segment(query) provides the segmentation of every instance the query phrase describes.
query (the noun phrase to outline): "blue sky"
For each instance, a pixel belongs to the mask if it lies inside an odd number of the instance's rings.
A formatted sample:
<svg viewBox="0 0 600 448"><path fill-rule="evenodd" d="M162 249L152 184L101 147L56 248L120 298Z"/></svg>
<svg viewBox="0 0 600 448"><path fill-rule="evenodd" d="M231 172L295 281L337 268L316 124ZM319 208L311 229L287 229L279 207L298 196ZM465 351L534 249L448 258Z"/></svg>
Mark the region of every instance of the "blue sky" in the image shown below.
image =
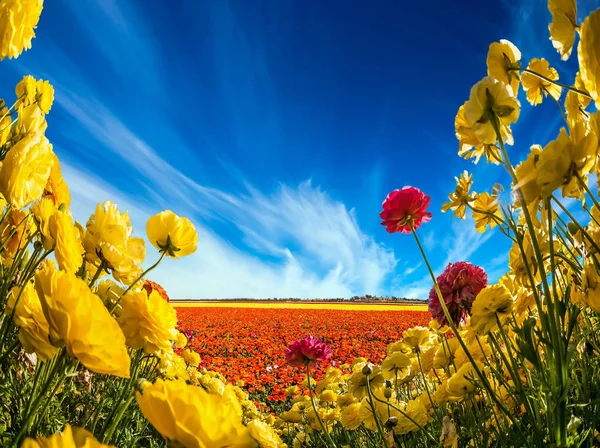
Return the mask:
<svg viewBox="0 0 600 448"><path fill-rule="evenodd" d="M425 298L431 285L411 235L388 235L379 223L380 206L388 191L413 184L431 195L433 219L419 231L438 274L449 261L469 260L484 267L493 281L505 270L507 244L495 231L478 235L472 222L455 220L439 211L454 183L453 177L466 169L473 171L477 192L507 180L499 168L460 160L452 122L458 108L468 97L470 87L486 74L485 60L489 43L506 37L521 49L525 65L531 57L546 57L567 83L573 80L575 57L562 64L548 39L549 14L544 0L486 2L437 0L428 2L186 0L167 4L161 0L46 0L32 49L16 60L4 63L0 85L13 86L25 73L50 80L57 91L47 133L60 159L74 198L72 208L76 218L84 223L99 201L111 200L130 213L137 234L143 237L147 218L166 207L193 220L199 232L198 253L182 260L167 260L153 276L175 297L348 297L367 293ZM522 95L523 113L514 129L516 144L510 151L514 161L524 158L530 145L554 139L561 121L553 102L532 111ZM579 0L580 18L597 6L597 0ZM147 266L158 257L148 244ZM5 87L4 98L13 98L11 87Z"/></svg>

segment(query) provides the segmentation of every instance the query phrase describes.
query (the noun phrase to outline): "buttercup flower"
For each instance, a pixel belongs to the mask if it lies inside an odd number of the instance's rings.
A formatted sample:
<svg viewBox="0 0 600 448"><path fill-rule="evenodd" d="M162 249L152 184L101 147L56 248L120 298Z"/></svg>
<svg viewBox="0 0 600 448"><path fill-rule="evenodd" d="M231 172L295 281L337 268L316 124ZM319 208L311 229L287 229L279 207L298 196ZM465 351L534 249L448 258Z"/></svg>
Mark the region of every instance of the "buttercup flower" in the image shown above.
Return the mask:
<svg viewBox="0 0 600 448"><path fill-rule="evenodd" d="M466 319L467 315L470 315L471 307L474 300L477 295L487 284L487 275L483 269L468 262L458 262L449 264L441 275L436 278L445 303L451 317L455 325ZM429 311L434 319L442 325L447 325L448 323L434 287L430 290L428 306Z"/></svg>
<svg viewBox="0 0 600 448"><path fill-rule="evenodd" d="M409 368L412 363L412 359L405 354L401 352L394 352L386 358L383 362L381 367L382 371L383 377L388 380L402 379L407 376L409 372Z"/></svg>
<svg viewBox="0 0 600 448"><path fill-rule="evenodd" d="M182 353L182 356L185 362L189 365L193 367L197 367L200 363L201 359L199 354L189 349L185 349Z"/></svg>
<svg viewBox="0 0 600 448"><path fill-rule="evenodd" d="M478 232L484 232L488 225L491 229L495 227L501 219L501 214L499 208L498 197L485 192L480 194L479 194L473 204L473 211L472 215L475 221L475 227Z"/></svg>
<svg viewBox="0 0 600 448"><path fill-rule="evenodd" d="M489 47L487 58L487 69L488 75L511 87L514 96L517 95L519 84L519 73L521 54L517 47L509 41L504 39L499 42L493 42Z"/></svg>
<svg viewBox="0 0 600 448"><path fill-rule="evenodd" d="M413 431L417 431L420 429L417 424L423 427L427 425L431 419L427 409L421 401L415 399L408 402L404 409L404 414L398 414L398 422L394 430L395 433L400 434L406 434Z"/></svg>
<svg viewBox="0 0 600 448"><path fill-rule="evenodd" d="M400 232L407 233L411 233L411 225L415 230L419 228L421 224L430 220L432 216L427 210L430 202L430 197L426 195L420 190L414 187L405 186L403 189L393 191L388 195L383 203L383 210L380 214L382 221L382 225L386 226L386 230L390 233Z"/></svg>
<svg viewBox="0 0 600 448"><path fill-rule="evenodd" d="M118 321L127 339L127 344L134 349L143 349L148 354L156 354L161 351L165 351L171 349L171 342L177 338L177 313L170 303L164 301L158 292L152 291L149 295L146 290L142 289L138 291L130 291L121 299L122 310Z"/></svg>
<svg viewBox="0 0 600 448"><path fill-rule="evenodd" d="M490 285L480 292L473 303L471 322L471 328L479 335L486 335L493 329L497 327L497 316L501 324L507 321L510 316L514 303L509 290L503 285Z"/></svg>
<svg viewBox="0 0 600 448"><path fill-rule="evenodd" d="M527 204L538 203L541 197L541 190L537 183L538 172L537 165L542 149L541 145L534 145L529 149L531 150L526 160L517 165L515 169L515 173L518 180L518 185L523 195L524 200ZM516 185L512 187L516 189Z"/></svg>
<svg viewBox="0 0 600 448"><path fill-rule="evenodd" d="M195 252L198 239L198 235L191 221L184 217L180 217L168 209L150 218L147 223L146 230L148 238L153 246L170 257L175 258L188 255Z"/></svg>
<svg viewBox="0 0 600 448"><path fill-rule="evenodd" d="M257 419L254 419L246 425L251 437L258 443L259 448L282 448L287 447L273 428L266 423Z"/></svg>
<svg viewBox="0 0 600 448"><path fill-rule="evenodd" d="M31 48L31 41L35 36L34 30L37 26L41 13L43 5L43 0L3 0L0 3L0 60L6 57L11 58L17 58L23 51Z"/></svg>
<svg viewBox="0 0 600 448"><path fill-rule="evenodd" d="M46 80L39 79L36 83L37 101L38 107L41 109L42 113L47 114L50 110L52 106L54 99L54 89L52 85Z"/></svg>
<svg viewBox="0 0 600 448"><path fill-rule="evenodd" d="M53 162L49 177L43 192L43 197L51 200L57 208L63 204L68 207L70 206L71 200L70 192L66 183L64 180L60 167L60 163L56 154L53 154L54 163Z"/></svg>
<svg viewBox="0 0 600 448"><path fill-rule="evenodd" d="M157 430L174 445L189 448L230 448L255 447L256 443L250 436L249 431L242 424L240 416L230 402L230 398L208 393L201 387L189 385L183 380L167 381L157 379L154 384L146 383L142 393L136 393L138 403L143 414Z"/></svg>
<svg viewBox="0 0 600 448"><path fill-rule="evenodd" d="M499 164L501 160L500 149L495 143L489 144L482 143L474 132L473 127L474 123L467 118L465 112L465 103L458 110L455 120L455 133L456 137L459 141L459 148L458 155L465 158L467 160L472 159L476 165L482 156L485 156L486 162L495 164Z"/></svg>
<svg viewBox="0 0 600 448"><path fill-rule="evenodd" d="M456 400L462 400L467 395L475 391L476 387L473 381L478 379L476 372L472 364L469 362L462 365L454 375L448 379L446 386L447 392L451 399Z"/></svg>
<svg viewBox="0 0 600 448"><path fill-rule="evenodd" d="M521 80L523 87L526 92L526 96L529 102L534 106L542 103L543 98L549 95L556 100L560 98L563 88L530 73L524 72L521 76ZM556 82L559 78L558 72L554 68L550 67L548 61L544 59L533 58L530 62L527 68Z"/></svg>
<svg viewBox="0 0 600 448"><path fill-rule="evenodd" d="M511 87L489 76L480 81L472 87L469 100L465 104L465 115L468 121L473 123L473 131L481 143L488 144L495 144L498 140L493 124L493 120L497 120L501 137L504 143L513 145L513 139L509 124L516 122L519 117L520 111L520 105L513 92Z"/></svg>
<svg viewBox="0 0 600 448"><path fill-rule="evenodd" d="M317 362L326 360L331 358L332 352L328 345L320 340L320 339L310 335L302 339L292 342L286 350L285 353L286 360L291 367L301 367L313 364Z"/></svg>
<svg viewBox="0 0 600 448"><path fill-rule="evenodd" d="M548 0L548 6L553 19L549 26L550 38L555 49L559 52L562 60L567 60L571 53L575 38L575 31L577 27L576 16L576 0Z"/></svg>
<svg viewBox="0 0 600 448"><path fill-rule="evenodd" d="M25 107L35 102L37 91L36 85L36 81L34 77L30 75L25 75L20 82L16 84L15 91L18 100L18 104L23 104Z"/></svg>
<svg viewBox="0 0 600 448"><path fill-rule="evenodd" d="M23 448L115 448L111 445L106 445L101 443L96 440L93 434L82 428L72 428L67 424L62 433L58 433L47 437L38 437L37 439L27 438L20 447Z"/></svg>
<svg viewBox="0 0 600 448"><path fill-rule="evenodd" d="M29 133L14 145L8 152L0 169L0 192L13 207L20 209L41 197L49 177L54 160L53 156L52 147L46 138L42 135Z"/></svg>
<svg viewBox="0 0 600 448"><path fill-rule="evenodd" d="M569 90L567 90L565 101L565 111L567 116L567 120L570 127L574 127L579 122L583 122L587 121L587 114L585 110L591 102L591 98ZM575 81L573 87L581 91L586 91L586 89L581 78L581 74L579 71L575 77Z"/></svg>
<svg viewBox="0 0 600 448"><path fill-rule="evenodd" d="M590 14L585 20L580 29L580 42L578 48L578 57L580 69L581 79L585 87L596 103L596 107L600 108L600 45L600 8Z"/></svg>
<svg viewBox="0 0 600 448"><path fill-rule="evenodd" d="M361 411L361 403L352 403L342 409L340 414L341 422L344 428L348 430L355 430L360 426L361 422L360 409Z"/></svg>
<svg viewBox="0 0 600 448"><path fill-rule="evenodd" d="M472 183L472 174L470 174L465 170L460 177L455 177L457 185L455 191L449 194L449 202L443 204L442 209L443 212L450 210L454 211L454 216L464 220L467 204L475 200L475 193L469 193Z"/></svg>
<svg viewBox="0 0 600 448"><path fill-rule="evenodd" d="M55 256L59 267L63 270L72 272L76 272L81 266L83 262L83 247L79 239L79 232L73 224L71 214L67 211L56 210L50 218L48 226L50 235L55 242Z"/></svg>

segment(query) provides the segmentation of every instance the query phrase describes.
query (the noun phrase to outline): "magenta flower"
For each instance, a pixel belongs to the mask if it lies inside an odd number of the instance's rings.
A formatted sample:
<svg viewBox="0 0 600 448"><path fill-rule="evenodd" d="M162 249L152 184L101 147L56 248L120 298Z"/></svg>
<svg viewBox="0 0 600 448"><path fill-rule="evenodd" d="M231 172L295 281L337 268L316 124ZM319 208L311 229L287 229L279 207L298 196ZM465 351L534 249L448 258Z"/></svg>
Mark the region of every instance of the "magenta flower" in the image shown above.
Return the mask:
<svg viewBox="0 0 600 448"><path fill-rule="evenodd" d="M430 197L426 195L420 190L414 187L405 186L402 190L395 190L388 194L383 204L383 211L379 214L382 220L381 224L386 227L387 232L392 233L398 232L405 233L411 233L411 225L415 230L419 228L421 224L430 221L432 214L426 210L430 202Z"/></svg>
<svg viewBox="0 0 600 448"><path fill-rule="evenodd" d="M458 262L449 264L441 275L436 278L445 303L454 324L457 325L467 317L471 312L472 303L477 295L487 284L487 275L483 269L468 262ZM447 325L448 323L434 287L430 290L428 306L429 311L434 319L442 325Z"/></svg>
<svg viewBox="0 0 600 448"><path fill-rule="evenodd" d="M309 365L331 358L332 354L330 347L320 339L310 335L302 339L297 340L291 343L285 353L286 360L289 365L293 367L301 367Z"/></svg>

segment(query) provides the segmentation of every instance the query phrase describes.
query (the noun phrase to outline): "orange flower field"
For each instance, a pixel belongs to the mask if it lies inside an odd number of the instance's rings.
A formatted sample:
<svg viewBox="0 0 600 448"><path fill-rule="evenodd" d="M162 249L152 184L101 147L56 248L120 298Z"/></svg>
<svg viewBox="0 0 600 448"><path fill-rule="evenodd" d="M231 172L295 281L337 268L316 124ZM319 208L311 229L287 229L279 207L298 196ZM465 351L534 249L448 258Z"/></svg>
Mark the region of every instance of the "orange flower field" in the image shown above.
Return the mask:
<svg viewBox="0 0 600 448"><path fill-rule="evenodd" d="M177 307L179 330L187 334L191 331L194 335L188 345L201 355L201 367L220 373L233 383L241 381L251 395L264 397L267 402L284 400L287 386L301 384L305 377L303 370L294 369L286 363L284 353L290 343L309 334L318 336L331 347L333 354L332 359L319 364L317 368L317 379L331 364L339 367L345 363L351 364L354 358L363 357L374 363L380 363L385 356L387 345L401 339L403 331L417 325L427 325L432 317L427 311L410 311L408 306L385 306L385 311L372 311L373 306L361 311L362 306L345 306L352 309L344 309L227 307L220 306ZM425 307L412 306L417 310Z"/></svg>

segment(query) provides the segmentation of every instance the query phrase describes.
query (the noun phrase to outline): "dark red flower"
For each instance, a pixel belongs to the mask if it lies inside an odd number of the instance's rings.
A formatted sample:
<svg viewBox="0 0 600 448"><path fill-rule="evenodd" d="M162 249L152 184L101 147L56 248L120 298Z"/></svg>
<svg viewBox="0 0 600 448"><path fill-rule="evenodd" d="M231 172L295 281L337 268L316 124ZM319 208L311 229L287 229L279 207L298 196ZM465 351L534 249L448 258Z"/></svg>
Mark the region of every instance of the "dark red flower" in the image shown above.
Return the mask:
<svg viewBox="0 0 600 448"><path fill-rule="evenodd" d="M303 339L300 339L291 343L285 353L286 360L291 367L300 367L308 365L331 358L332 354L330 347L319 339L313 336L307 336Z"/></svg>
<svg viewBox="0 0 600 448"><path fill-rule="evenodd" d="M379 214L382 220L381 224L386 226L386 230L390 233L400 232L407 233L411 233L411 222L414 229L419 228L422 223L427 222L431 219L432 214L426 210L430 202L430 197L426 195L420 190L414 187L405 186L402 190L394 190L388 195L383 203L383 211Z"/></svg>
<svg viewBox="0 0 600 448"><path fill-rule="evenodd" d="M457 325L466 319L467 315L470 315L472 303L477 295L487 284L487 275L483 269L468 262L458 262L449 264L441 275L436 278L445 303L454 324ZM434 319L442 325L447 325L448 323L434 287L430 290L428 306L429 311Z"/></svg>

